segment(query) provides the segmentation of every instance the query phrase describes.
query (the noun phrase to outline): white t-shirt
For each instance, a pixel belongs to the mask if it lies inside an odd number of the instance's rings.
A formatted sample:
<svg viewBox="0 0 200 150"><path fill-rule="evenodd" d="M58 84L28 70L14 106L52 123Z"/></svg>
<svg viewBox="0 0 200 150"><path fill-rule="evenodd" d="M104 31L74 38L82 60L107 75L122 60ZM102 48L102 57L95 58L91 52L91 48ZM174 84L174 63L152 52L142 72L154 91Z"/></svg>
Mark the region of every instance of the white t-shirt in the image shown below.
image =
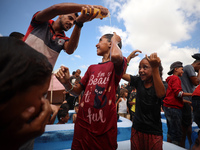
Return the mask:
<svg viewBox="0 0 200 150"><path fill-rule="evenodd" d="M119 106L118 113L127 113L127 98L121 98L122 100L123 101L119 102Z"/></svg>

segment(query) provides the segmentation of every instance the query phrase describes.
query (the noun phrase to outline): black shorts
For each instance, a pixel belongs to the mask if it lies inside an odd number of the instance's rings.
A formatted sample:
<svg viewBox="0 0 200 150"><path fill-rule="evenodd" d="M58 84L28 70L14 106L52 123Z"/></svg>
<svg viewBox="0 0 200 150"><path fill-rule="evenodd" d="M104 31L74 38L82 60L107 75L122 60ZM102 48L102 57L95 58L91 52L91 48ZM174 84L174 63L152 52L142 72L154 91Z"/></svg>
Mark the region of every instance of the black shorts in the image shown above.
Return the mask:
<svg viewBox="0 0 200 150"><path fill-rule="evenodd" d="M184 105L182 109L182 124L184 127L188 127L192 125L192 117L191 106L189 104L185 103L184 104Z"/></svg>

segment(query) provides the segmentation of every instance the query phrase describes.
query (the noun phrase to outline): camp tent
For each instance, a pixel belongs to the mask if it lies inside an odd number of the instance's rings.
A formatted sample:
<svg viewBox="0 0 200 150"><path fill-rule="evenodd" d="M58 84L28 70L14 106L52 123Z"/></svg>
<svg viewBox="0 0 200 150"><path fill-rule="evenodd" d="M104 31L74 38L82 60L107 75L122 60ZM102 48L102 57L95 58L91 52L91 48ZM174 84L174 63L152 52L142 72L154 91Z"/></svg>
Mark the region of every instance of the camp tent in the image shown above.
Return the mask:
<svg viewBox="0 0 200 150"><path fill-rule="evenodd" d="M47 99L49 99L50 103L55 104L61 104L63 101L65 97L65 95L63 93L65 90L64 86L61 84L55 76L53 73L52 75L49 88L48 90Z"/></svg>

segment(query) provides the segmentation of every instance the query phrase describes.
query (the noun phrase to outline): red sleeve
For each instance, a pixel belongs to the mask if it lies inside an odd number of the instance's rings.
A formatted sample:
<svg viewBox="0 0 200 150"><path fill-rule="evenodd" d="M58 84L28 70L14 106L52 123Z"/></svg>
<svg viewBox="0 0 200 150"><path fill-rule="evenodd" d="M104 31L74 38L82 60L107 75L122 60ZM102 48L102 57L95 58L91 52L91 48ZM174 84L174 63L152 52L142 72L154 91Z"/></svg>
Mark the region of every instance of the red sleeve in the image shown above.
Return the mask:
<svg viewBox="0 0 200 150"><path fill-rule="evenodd" d="M81 85L84 90L85 90L85 88L89 80L90 74L90 67L92 66L90 66L85 73L80 82Z"/></svg>
<svg viewBox="0 0 200 150"><path fill-rule="evenodd" d="M123 62L121 66L122 67L118 66L116 67L115 65L116 79L117 80L115 80L117 84L120 80L121 80L122 76L124 73L127 66L127 60L124 56L123 58Z"/></svg>
<svg viewBox="0 0 200 150"><path fill-rule="evenodd" d="M172 85L172 89L174 92L176 97L178 97L179 92L183 91L181 85L181 79L180 81L179 77L175 77L177 78L173 78L172 82L173 84Z"/></svg>
<svg viewBox="0 0 200 150"><path fill-rule="evenodd" d="M32 18L31 22L25 35L23 39L24 42L26 40L28 36L32 31L36 25L37 24L41 24L42 22L37 21L36 22L35 17L40 11L39 11L35 13Z"/></svg>

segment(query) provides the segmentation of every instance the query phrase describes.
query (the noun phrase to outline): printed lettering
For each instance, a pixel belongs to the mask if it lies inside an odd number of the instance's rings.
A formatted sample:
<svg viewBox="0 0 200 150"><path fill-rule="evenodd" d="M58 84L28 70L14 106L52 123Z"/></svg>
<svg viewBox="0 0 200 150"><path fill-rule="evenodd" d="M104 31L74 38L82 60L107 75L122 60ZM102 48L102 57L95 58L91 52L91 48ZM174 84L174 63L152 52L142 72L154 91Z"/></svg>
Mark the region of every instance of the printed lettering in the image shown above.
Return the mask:
<svg viewBox="0 0 200 150"><path fill-rule="evenodd" d="M88 108L88 113L87 117L89 118L89 122L91 125L92 122L96 122L100 120L102 122L100 123L105 123L106 119L103 118L103 110L101 109L100 108L99 113L91 113L91 108Z"/></svg>

